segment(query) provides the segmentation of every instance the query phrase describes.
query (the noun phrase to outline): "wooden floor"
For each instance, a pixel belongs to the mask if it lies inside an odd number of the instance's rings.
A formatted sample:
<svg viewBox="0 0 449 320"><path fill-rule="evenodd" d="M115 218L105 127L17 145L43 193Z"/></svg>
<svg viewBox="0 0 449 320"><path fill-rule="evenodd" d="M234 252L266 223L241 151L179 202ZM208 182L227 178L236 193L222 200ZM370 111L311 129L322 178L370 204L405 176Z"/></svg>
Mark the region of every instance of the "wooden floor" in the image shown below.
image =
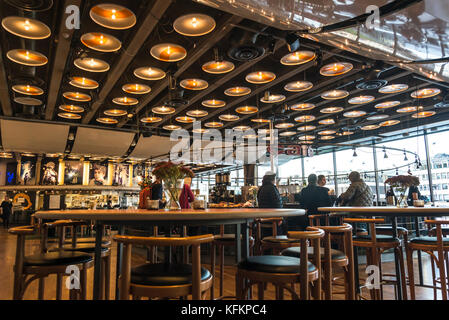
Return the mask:
<svg viewBox="0 0 449 320"><path fill-rule="evenodd" d="M4 228L0 226L0 300L7 300L12 298L13 288L13 268L15 256L16 244L16 236L8 234ZM233 256L227 256L224 275L225 279L224 292L224 296L235 296L235 290L234 277L236 269ZM55 276L49 276L45 283L45 298L50 300L55 299L56 291L56 281ZM111 298L115 298L116 246L114 242L112 249L112 263L111 290L110 294ZM416 291L417 299L424 300L434 300L433 289L420 287L416 287ZM28 288L24 297L25 300L33 300L38 298L37 281L34 281ZM26 255L39 251L39 241L36 239L26 240ZM394 264L392 260L392 255L386 254L383 265L382 264L383 272L390 273L394 273ZM426 284L431 284L431 273L428 259L424 253L424 278ZM132 265L137 265L145 262L145 255L138 251L133 254ZM384 286L384 300L394 300L394 295L393 286ZM88 271L88 299L92 299L92 292L93 268ZM270 300L275 298L273 286L268 285L265 295L265 299ZM365 269L365 264L360 264L359 269L362 284L366 278ZM202 256L202 262L206 268L210 267L210 260L209 256ZM345 295L336 293L332 296L334 300L343 300ZM63 299L68 299L68 290L64 288L63 293ZM417 279L418 273L417 263L415 260L415 279ZM216 294L218 297L218 281L216 278ZM368 291L364 290L363 295L369 297ZM441 295L439 291L437 299L441 299ZM289 294L286 294L286 299L290 299ZM336 290L341 291L337 286Z"/></svg>

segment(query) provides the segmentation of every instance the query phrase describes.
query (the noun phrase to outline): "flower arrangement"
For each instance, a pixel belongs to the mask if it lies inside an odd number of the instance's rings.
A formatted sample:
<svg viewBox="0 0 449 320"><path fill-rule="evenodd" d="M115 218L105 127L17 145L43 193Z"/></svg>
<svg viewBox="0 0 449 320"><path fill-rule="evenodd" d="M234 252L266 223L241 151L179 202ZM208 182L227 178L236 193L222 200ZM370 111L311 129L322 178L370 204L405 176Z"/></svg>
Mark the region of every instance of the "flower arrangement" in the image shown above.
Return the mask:
<svg viewBox="0 0 449 320"><path fill-rule="evenodd" d="M138 185L142 188L140 189L144 189L151 186L152 182L151 178L149 177L144 177L139 183L138 181Z"/></svg>
<svg viewBox="0 0 449 320"><path fill-rule="evenodd" d="M386 180L385 183L393 187L405 189L411 186L416 186L420 185L420 182L418 177L410 175L400 175L392 177L391 177Z"/></svg>
<svg viewBox="0 0 449 320"><path fill-rule="evenodd" d="M182 180L187 177L193 178L195 173L191 170L182 164L184 163L176 164L170 161L164 161L156 164L152 172L153 176L154 175L162 180L168 192L170 200L170 208L180 208L179 201L180 188L179 185Z"/></svg>
<svg viewBox="0 0 449 320"><path fill-rule="evenodd" d="M251 186L249 189L249 191L252 195L254 202L254 203L257 207L257 194L259 189L258 186Z"/></svg>

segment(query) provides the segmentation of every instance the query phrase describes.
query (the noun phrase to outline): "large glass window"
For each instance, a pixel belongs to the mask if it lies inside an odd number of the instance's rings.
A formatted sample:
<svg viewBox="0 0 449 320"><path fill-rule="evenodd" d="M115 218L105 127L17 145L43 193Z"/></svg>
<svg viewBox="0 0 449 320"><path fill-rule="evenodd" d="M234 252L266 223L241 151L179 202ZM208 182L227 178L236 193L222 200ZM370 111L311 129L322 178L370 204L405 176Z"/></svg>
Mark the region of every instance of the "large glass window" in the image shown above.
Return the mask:
<svg viewBox="0 0 449 320"><path fill-rule="evenodd" d="M439 179L447 179L448 175L448 170L447 170L449 158L449 151L447 147L447 142L449 138L449 131L438 133L428 134L429 152L430 162L433 164L432 169L432 176L435 175L437 179L433 181L438 187L433 189L434 199L437 202L448 202L449 198L449 193L448 184L446 183L440 184L444 181L438 180ZM424 194L430 198L430 190L429 190Z"/></svg>

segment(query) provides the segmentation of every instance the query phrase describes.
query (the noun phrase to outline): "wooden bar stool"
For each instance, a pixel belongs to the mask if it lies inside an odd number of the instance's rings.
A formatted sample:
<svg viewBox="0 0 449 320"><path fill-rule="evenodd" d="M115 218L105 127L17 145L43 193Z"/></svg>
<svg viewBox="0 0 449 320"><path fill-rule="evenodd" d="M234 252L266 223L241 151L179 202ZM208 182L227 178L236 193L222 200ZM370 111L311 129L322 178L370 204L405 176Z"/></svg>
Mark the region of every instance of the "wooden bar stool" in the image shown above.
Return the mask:
<svg viewBox="0 0 449 320"><path fill-rule="evenodd" d="M39 253L30 255L25 255L25 239L27 235L36 234L37 229L33 226L22 226L9 229L9 233L17 235L17 240L16 255L14 269L14 284L13 299L17 300L21 300L27 288L32 281L39 279L38 300L44 300L44 279L49 275L54 274L62 276L66 274L68 266L76 266L80 272L79 285L79 290L75 288L70 290L70 299L86 299L87 277L87 269L93 267L93 260L92 256L83 252L74 251L70 252L61 251L55 252L44 252L42 245ZM57 283L57 292L62 292L62 281ZM47 230L50 225L45 225Z"/></svg>
<svg viewBox="0 0 449 320"><path fill-rule="evenodd" d="M128 300L131 294L135 300L142 297L155 298L170 298L181 297L192 295L192 299L197 300L203 299L206 291L210 289L213 279L212 274L205 268L201 266L201 259L200 245L206 243L211 243L214 238L212 234L183 237L141 237L116 235L112 238L119 243L124 243L123 258L121 268L122 272L119 278L120 284L120 300ZM178 263L148 263L132 268L131 267L131 256L132 246L136 244L151 246L183 246L192 246L192 264Z"/></svg>
<svg viewBox="0 0 449 320"><path fill-rule="evenodd" d="M255 235L255 247L254 251L256 255L262 255L264 249L261 247L263 246L262 242L264 237L263 234L263 230L271 229L271 233L270 237L274 237L273 240L278 236L277 227L284 219L276 216L275 218L263 218L255 219L254 223Z"/></svg>
<svg viewBox="0 0 449 320"><path fill-rule="evenodd" d="M390 284L394 283L397 284L397 281L383 281L381 263L381 254L388 249L393 249L399 258L399 266L401 277L404 281L402 281L402 288L404 299L407 299L406 280L403 254L401 248L401 240L398 238L394 238L389 235L376 235L376 223L385 223L385 219L370 218L372 219L364 218L344 218L343 221L350 223L364 223L369 226L370 234L368 235L357 235L353 237L353 247L362 247L366 249L367 265L375 265L379 267L380 273L380 289L375 289L370 290L370 295L373 300L381 300L383 297L383 284Z"/></svg>
<svg viewBox="0 0 449 320"><path fill-rule="evenodd" d="M441 287L442 296L443 300L447 300L448 296L447 279L447 274L449 270L446 270L447 266L447 262L445 263L449 249L449 238L443 237L443 231L442 224L449 224L449 220L425 220L425 223L429 225L436 225L435 232L434 232L436 236L423 236L412 238L406 245L407 262L409 279L410 295L412 300L416 299L415 292L413 262L413 250L421 250L427 253L431 256L431 260L434 289L434 299L436 300L437 297L436 292L437 286L436 288L437 279L435 274L434 261L439 270L440 276L439 280ZM434 252L439 253L436 256Z"/></svg>
<svg viewBox="0 0 449 320"><path fill-rule="evenodd" d="M321 285L320 278L321 270L320 247L320 240L324 235L324 231L317 228L308 227L307 231L293 231L288 233L288 237L300 240L301 252L300 258L274 255L269 255L253 256L243 260L238 265L236 276L236 295L237 299L245 299L249 290L254 284L258 284L258 299L264 300L264 283L270 282L274 284L276 288L276 299L283 299L283 289L288 290L294 299L309 300L309 283L314 283L314 289L313 291L315 299L320 299ZM312 258L313 263L309 261L308 248L310 242L313 242L314 253ZM294 291L294 284L300 282L300 296Z"/></svg>
<svg viewBox="0 0 449 320"><path fill-rule="evenodd" d="M320 250L322 267L324 299L328 300L332 300L334 276L333 275L333 268L342 268L344 275L344 283L346 300L355 300L355 282L352 237L352 226L348 224L344 224L340 226L319 226L325 233L322 243L322 247ZM300 247L291 247L282 251L282 255L300 258ZM337 242L338 244L342 244L342 250L332 249L331 244L333 242ZM313 247L309 247L309 255L313 255Z"/></svg>

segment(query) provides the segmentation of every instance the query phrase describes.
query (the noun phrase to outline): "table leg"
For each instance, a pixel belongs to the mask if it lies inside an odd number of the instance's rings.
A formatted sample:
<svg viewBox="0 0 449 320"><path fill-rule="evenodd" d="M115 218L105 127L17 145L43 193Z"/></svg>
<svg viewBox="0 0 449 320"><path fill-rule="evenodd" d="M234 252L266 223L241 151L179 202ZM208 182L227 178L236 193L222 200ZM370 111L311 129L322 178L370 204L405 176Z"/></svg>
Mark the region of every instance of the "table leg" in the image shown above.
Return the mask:
<svg viewBox="0 0 449 320"><path fill-rule="evenodd" d="M242 253L242 257L245 258L249 257L249 225L247 221L246 220L244 224L242 224L243 229L242 236L242 245L243 243L242 249L243 249Z"/></svg>
<svg viewBox="0 0 449 320"><path fill-rule="evenodd" d="M241 242L242 244L241 237L242 232L241 227L242 226L241 224L237 224L236 227L235 237L236 241L236 257L235 255L236 261L237 263L241 261L242 256L241 247L242 249Z"/></svg>
<svg viewBox="0 0 449 320"><path fill-rule="evenodd" d="M119 289L119 277L121 273L121 264L123 253L123 242L122 244L121 242L117 244L117 252L116 271L116 285L115 294L116 300L120 300ZM118 235L123 235L124 233L124 225L123 227L122 225L118 227Z"/></svg>
<svg viewBox="0 0 449 320"><path fill-rule="evenodd" d="M419 250L417 251L418 259L419 279L419 283L422 287L424 285L423 274L422 263L422 259L421 250ZM416 237L419 237L420 235L419 222L419 217L415 217L415 227Z"/></svg>
<svg viewBox="0 0 449 320"><path fill-rule="evenodd" d="M353 251L354 267L355 287L356 291L356 295L360 296L361 294L360 284L359 273L358 253L358 247L354 246L353 247ZM354 223L353 230L357 230L357 223Z"/></svg>
<svg viewBox="0 0 449 320"><path fill-rule="evenodd" d="M403 300L402 291L402 281L405 281L405 279L402 279L400 270L398 253L395 250L394 256L395 254L395 267L397 283L397 300ZM397 221L396 217L391 217L392 229L393 234L393 238L397 238L398 237L397 226Z"/></svg>
<svg viewBox="0 0 449 320"><path fill-rule="evenodd" d="M104 229L104 225L100 223L96 222L96 236L95 249L94 272L93 295L93 300L99 300L101 296L101 290L102 292L101 283L101 269L102 261L101 256L102 238Z"/></svg>

